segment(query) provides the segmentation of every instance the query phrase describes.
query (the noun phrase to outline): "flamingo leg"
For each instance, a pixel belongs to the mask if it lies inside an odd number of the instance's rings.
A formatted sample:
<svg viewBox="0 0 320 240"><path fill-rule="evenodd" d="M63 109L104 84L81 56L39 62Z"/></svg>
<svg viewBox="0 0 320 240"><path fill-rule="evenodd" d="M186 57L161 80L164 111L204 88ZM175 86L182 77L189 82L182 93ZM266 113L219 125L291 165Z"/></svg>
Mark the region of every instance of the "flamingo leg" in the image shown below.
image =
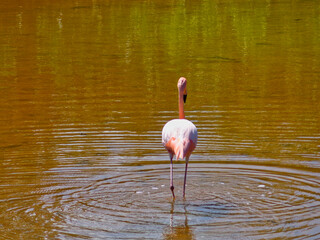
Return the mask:
<svg viewBox="0 0 320 240"><path fill-rule="evenodd" d="M189 157L186 157L186 159L185 172L184 179L183 194L183 198L185 198L185 191L186 183L187 175L187 171L188 165Z"/></svg>
<svg viewBox="0 0 320 240"><path fill-rule="evenodd" d="M173 156L174 155L170 154L170 189L172 193L173 199L175 199L174 189L173 182L173 163L172 158L173 160Z"/></svg>

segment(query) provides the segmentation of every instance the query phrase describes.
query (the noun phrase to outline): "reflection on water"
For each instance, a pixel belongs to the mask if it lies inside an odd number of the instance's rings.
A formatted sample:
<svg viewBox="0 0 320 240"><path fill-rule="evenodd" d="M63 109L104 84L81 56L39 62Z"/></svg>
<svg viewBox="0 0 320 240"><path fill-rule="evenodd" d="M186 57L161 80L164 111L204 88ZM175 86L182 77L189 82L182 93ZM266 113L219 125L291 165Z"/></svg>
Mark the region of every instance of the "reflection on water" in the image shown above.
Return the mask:
<svg viewBox="0 0 320 240"><path fill-rule="evenodd" d="M174 201L171 203L170 220L170 227L167 231L167 228L164 234L164 239L194 239L194 237L191 229L188 224L188 215L186 207L185 202L183 202L184 216L184 223L181 225L175 225L174 219L174 215L178 214L174 211L175 202Z"/></svg>
<svg viewBox="0 0 320 240"><path fill-rule="evenodd" d="M102 239L208 239L296 239L303 238L318 239L320 235L320 175L320 104L320 40L319 18L320 6L317 1L179 1L102 1L98 0L62 1L4 1L0 5L0 239L31 239L38 238L61 239L87 238ZM197 148L190 160L186 201L181 200L184 169L184 162L174 162L177 199L173 204L169 187L169 158L161 143L161 129L166 122L177 117L176 81L181 75L188 78L188 101L185 106L186 116L198 127L199 139Z"/></svg>

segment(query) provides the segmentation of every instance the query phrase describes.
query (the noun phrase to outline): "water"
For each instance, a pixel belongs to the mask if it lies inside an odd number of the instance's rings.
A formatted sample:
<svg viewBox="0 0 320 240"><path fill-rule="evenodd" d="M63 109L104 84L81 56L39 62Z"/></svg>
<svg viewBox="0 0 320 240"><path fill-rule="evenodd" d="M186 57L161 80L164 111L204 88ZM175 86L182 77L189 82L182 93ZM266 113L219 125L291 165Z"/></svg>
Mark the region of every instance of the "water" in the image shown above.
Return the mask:
<svg viewBox="0 0 320 240"><path fill-rule="evenodd" d="M0 6L0 188L0 239L9 239L249 239L320 239L320 234L320 88L319 84L320 74L320 6L317 1L165 1L1 1ZM176 82L181 75L188 79L188 99L185 108L187 118L195 123L199 132L198 146L191 156L185 201L182 197L184 162L174 162L174 180L177 199L173 203L169 186L169 157L161 143L161 129L166 122L178 116Z"/></svg>

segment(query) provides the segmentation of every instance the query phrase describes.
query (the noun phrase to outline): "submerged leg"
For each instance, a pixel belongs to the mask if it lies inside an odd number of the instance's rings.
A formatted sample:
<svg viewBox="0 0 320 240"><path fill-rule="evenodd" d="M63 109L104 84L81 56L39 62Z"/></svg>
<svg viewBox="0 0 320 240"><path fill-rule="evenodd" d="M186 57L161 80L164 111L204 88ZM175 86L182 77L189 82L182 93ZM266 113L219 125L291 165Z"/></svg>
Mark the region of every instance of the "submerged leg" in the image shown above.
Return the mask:
<svg viewBox="0 0 320 240"><path fill-rule="evenodd" d="M184 181L183 192L183 198L185 198L185 189L186 185L187 173L188 163L189 159L187 156L186 160L185 171Z"/></svg>
<svg viewBox="0 0 320 240"><path fill-rule="evenodd" d="M173 155L170 154L170 189L172 193L173 199L175 199L174 189L173 182L173 165L172 158L173 160Z"/></svg>

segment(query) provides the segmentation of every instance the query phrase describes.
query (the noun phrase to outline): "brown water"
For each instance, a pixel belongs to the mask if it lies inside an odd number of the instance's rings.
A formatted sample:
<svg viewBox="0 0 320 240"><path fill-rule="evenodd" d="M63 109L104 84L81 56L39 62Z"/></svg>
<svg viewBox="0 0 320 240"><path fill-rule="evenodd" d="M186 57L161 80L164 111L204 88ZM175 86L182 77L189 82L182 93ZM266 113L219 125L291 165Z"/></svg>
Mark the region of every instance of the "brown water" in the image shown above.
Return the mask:
<svg viewBox="0 0 320 240"><path fill-rule="evenodd" d="M0 239L276 239L320 239L320 5L318 1L257 1L253 0L209 1L159 1L108 1L92 0L48 1L44 0L20 1L4 0L0 5ZM199 136L198 145L190 160L187 187L186 200L182 200L183 162L176 162L174 172L177 200L172 202L169 187L169 158L161 143L161 131L164 124L177 116L177 79L184 75L188 80L188 100L185 108L187 117L197 125Z"/></svg>

